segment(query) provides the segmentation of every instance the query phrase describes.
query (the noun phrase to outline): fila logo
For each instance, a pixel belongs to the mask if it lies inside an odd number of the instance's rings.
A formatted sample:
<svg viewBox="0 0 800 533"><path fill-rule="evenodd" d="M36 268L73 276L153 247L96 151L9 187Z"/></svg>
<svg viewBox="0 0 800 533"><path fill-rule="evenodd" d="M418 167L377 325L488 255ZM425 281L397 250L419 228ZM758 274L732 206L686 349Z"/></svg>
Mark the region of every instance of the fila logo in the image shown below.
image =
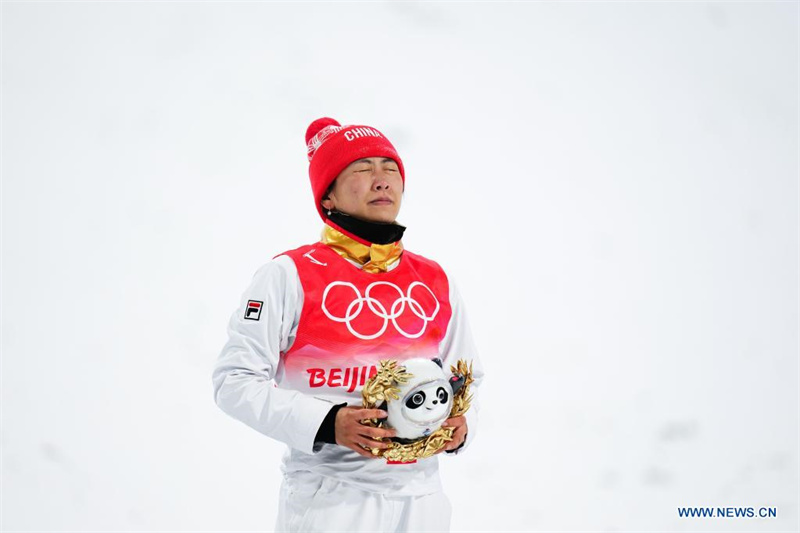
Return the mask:
<svg viewBox="0 0 800 533"><path fill-rule="evenodd" d="M309 259L312 263L323 266L327 266L327 263L322 262L318 260L311 255L311 251L307 252L303 256Z"/></svg>
<svg viewBox="0 0 800 533"><path fill-rule="evenodd" d="M252 320L259 320L262 307L264 306L262 301L249 300L247 304L244 318Z"/></svg>

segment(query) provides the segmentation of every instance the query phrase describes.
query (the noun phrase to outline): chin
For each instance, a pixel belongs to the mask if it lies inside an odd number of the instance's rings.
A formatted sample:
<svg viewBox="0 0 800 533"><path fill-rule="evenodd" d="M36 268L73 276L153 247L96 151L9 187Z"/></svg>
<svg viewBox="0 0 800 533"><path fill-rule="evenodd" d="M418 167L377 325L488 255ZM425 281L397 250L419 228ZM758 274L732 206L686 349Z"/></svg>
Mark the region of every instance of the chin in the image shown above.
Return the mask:
<svg viewBox="0 0 800 533"><path fill-rule="evenodd" d="M372 213L365 215L365 219L372 222L390 224L395 222L396 218L396 214Z"/></svg>

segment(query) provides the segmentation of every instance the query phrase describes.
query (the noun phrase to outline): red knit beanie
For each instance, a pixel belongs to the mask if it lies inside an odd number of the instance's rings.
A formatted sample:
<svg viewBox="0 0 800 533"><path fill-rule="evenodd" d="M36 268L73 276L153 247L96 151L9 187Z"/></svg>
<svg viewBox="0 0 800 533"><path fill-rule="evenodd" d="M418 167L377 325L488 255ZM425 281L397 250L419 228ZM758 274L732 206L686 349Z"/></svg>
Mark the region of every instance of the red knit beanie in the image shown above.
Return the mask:
<svg viewBox="0 0 800 533"><path fill-rule="evenodd" d="M327 189L340 173L352 162L366 157L385 157L393 159L397 164L404 184L405 177L403 164L396 150L386 137L376 129L368 126L354 125L341 126L336 120L327 117L318 119L311 123L306 132L306 139L309 163L309 174L316 207L324 222L327 217L320 203Z"/></svg>

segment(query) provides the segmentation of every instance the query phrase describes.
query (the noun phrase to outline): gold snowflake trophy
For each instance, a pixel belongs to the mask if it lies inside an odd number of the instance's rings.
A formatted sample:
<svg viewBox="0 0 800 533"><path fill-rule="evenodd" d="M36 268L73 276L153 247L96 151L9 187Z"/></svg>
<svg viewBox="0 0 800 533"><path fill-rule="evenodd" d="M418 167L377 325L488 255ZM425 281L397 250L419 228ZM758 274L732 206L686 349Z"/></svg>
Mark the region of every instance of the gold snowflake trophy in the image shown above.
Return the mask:
<svg viewBox="0 0 800 533"><path fill-rule="evenodd" d="M380 360L377 374L367 381L362 391L363 406L372 410L383 403L400 399L398 384L405 384L413 375L408 372L394 360ZM429 457L441 450L452 437L455 427L441 427L428 436L405 444L385 439L377 439L389 441L389 449L367 448L374 455L383 457L389 461L406 463ZM459 359L456 366L450 366L452 374L464 380L463 385L455 392L449 418L461 416L469 409L472 397L469 393L469 385L473 382L471 361L468 366L465 360ZM374 427L384 427L385 423L376 419L362 420L363 424Z"/></svg>

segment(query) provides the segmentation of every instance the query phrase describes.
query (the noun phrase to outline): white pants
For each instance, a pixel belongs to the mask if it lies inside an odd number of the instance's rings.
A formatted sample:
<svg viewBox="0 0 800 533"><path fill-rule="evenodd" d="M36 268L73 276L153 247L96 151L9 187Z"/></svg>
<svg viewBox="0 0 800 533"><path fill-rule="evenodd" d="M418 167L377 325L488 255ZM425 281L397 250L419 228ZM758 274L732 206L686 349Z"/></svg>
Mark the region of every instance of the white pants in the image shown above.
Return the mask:
<svg viewBox="0 0 800 533"><path fill-rule="evenodd" d="M432 532L441 533L450 531L451 503L443 492L419 496L391 496L359 490L346 483L307 472L296 472L284 481L281 488L276 532L285 533L328 532Z"/></svg>

